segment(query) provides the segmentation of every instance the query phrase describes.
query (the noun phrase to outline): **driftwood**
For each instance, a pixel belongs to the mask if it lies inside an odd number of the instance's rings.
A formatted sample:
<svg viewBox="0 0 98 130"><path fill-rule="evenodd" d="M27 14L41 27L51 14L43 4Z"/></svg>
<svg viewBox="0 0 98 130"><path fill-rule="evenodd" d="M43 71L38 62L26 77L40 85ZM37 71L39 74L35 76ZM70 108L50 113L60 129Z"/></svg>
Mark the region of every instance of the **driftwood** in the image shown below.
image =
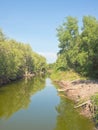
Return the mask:
<svg viewBox="0 0 98 130"><path fill-rule="evenodd" d="M58 94L58 96L68 98L63 94Z"/></svg>
<svg viewBox="0 0 98 130"><path fill-rule="evenodd" d="M90 100L87 101L82 103L74 107L74 108L78 108L83 106L87 104L91 104L90 101Z"/></svg>
<svg viewBox="0 0 98 130"><path fill-rule="evenodd" d="M65 92L63 91L67 92L71 90L75 90L76 89L68 88L70 89L66 88L68 89L64 88L66 89L62 88L64 89L58 89L58 92Z"/></svg>
<svg viewBox="0 0 98 130"><path fill-rule="evenodd" d="M63 92L67 89L58 89L59 92Z"/></svg>

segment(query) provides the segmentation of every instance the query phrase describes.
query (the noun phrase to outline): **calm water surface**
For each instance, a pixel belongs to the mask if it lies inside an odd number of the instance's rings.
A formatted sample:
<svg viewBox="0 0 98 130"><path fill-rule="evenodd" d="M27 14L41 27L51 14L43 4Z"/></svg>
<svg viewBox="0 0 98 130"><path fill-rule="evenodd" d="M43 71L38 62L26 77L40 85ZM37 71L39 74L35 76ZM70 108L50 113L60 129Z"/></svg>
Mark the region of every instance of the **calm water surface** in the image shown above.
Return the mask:
<svg viewBox="0 0 98 130"><path fill-rule="evenodd" d="M91 130L95 129L93 124L90 120L83 117L78 114L73 107L74 106L72 102L67 99L63 98L59 96L57 91L55 85L52 84L50 79L40 78L34 78L36 79L31 79L27 80L27 79L8 85L4 87L0 88L0 130Z"/></svg>

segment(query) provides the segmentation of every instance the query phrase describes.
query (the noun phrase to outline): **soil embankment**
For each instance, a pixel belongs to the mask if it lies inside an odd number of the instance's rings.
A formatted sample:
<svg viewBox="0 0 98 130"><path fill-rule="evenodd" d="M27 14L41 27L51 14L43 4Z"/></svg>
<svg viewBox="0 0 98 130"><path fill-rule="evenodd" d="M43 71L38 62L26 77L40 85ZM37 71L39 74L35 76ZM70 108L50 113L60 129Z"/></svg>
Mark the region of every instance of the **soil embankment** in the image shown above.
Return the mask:
<svg viewBox="0 0 98 130"><path fill-rule="evenodd" d="M58 83L61 88L57 90L60 92L62 92L63 91L66 96L71 99L75 101L76 105L75 108L76 108L80 107L84 109L81 110L81 114L87 116L87 117L91 117L93 113L92 107L91 96L92 96L97 93L98 93L98 83L97 81L87 80L77 80L73 81L56 81L57 85Z"/></svg>

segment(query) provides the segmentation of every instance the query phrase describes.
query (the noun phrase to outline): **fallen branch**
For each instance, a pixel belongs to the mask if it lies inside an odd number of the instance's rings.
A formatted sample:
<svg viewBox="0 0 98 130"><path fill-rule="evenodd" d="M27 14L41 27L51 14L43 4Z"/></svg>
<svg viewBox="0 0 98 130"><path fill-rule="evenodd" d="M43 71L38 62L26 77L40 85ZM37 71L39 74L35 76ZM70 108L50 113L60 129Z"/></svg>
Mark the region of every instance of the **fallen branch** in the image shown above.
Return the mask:
<svg viewBox="0 0 98 130"><path fill-rule="evenodd" d="M74 108L78 108L83 106L87 104L90 104L90 100L89 100L85 102L83 102L82 104L78 104L80 105L74 107Z"/></svg>
<svg viewBox="0 0 98 130"><path fill-rule="evenodd" d="M58 96L68 98L63 94L58 94Z"/></svg>
<svg viewBox="0 0 98 130"><path fill-rule="evenodd" d="M59 92L62 92L66 90L67 89L58 89Z"/></svg>

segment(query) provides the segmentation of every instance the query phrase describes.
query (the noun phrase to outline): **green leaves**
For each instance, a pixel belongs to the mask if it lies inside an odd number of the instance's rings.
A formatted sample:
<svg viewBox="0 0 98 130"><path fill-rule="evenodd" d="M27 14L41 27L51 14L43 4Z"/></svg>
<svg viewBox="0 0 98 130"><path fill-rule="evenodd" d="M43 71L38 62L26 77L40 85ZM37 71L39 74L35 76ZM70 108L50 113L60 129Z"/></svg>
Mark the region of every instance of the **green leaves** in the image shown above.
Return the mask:
<svg viewBox="0 0 98 130"><path fill-rule="evenodd" d="M63 23L62 26L61 26L57 29L57 33L58 39L60 43L59 44L60 49L61 47L62 52L67 50L70 49L71 45L71 43L78 35L78 25L77 24L78 22L76 18L72 17L70 17L70 16L66 18L66 22Z"/></svg>
<svg viewBox="0 0 98 130"><path fill-rule="evenodd" d="M20 43L14 40L1 40L0 43L0 80L1 84L3 82L7 82L11 80L16 80L18 78L22 78L23 76L28 74L32 74L33 72L42 71L43 67L45 71L46 65L46 59L38 54L32 51L32 49L29 44L26 44ZM3 38L3 34L1 31L2 36Z"/></svg>
<svg viewBox="0 0 98 130"><path fill-rule="evenodd" d="M60 62L60 58L62 59L62 55L63 56L63 60L61 60L61 63L57 61L57 67L59 63L59 68L62 64L63 63L63 66L67 69L68 68L73 69L78 72L87 76L91 76L92 75L94 77L98 77L98 22L96 19L96 18L89 16L84 16L83 19L83 25L80 35L79 32L78 21L76 18L72 17L68 16L70 17L67 17L65 22L57 29L57 34L59 42L59 46L60 50L58 54L59 54L59 56L58 58Z"/></svg>

